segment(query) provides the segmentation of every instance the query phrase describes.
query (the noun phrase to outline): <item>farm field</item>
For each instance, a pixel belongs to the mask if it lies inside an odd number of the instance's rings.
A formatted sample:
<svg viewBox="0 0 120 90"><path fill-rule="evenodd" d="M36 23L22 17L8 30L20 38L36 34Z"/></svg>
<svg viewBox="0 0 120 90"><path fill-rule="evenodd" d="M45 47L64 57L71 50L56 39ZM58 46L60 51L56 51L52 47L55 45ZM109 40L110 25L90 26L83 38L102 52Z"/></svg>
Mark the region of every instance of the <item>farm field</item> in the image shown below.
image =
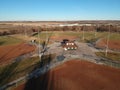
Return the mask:
<svg viewBox="0 0 120 90"><path fill-rule="evenodd" d="M30 80L28 80L28 82L17 87L12 90L16 90L50 90L102 90L119 90L120 88L120 77L119 79L120 74L120 70L118 69L113 68L102 65L98 65L93 63L81 60L71 60L51 70L45 74L41 76L38 78L34 78Z"/></svg>

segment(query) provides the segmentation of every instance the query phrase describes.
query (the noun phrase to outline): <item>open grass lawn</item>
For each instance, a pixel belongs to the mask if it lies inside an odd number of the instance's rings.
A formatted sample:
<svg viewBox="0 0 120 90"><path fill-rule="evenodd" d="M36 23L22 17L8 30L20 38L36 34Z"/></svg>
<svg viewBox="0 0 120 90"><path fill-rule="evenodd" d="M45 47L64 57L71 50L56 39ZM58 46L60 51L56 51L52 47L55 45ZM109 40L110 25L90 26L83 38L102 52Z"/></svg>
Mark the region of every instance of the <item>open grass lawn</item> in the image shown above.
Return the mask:
<svg viewBox="0 0 120 90"><path fill-rule="evenodd" d="M9 82L19 78L20 77L21 77L27 74L28 73L29 74L35 67L36 66L39 64L39 58L38 57L34 57L32 58L27 59L20 61L16 62L9 65L3 66L0 67L0 86L1 86Z"/></svg>
<svg viewBox="0 0 120 90"><path fill-rule="evenodd" d="M120 53L110 52L108 52L107 56L105 56L105 52L96 52L96 55L99 56L109 59L115 61L119 61L120 63Z"/></svg>
<svg viewBox="0 0 120 90"><path fill-rule="evenodd" d="M60 36L58 37L62 36L60 37L65 36L74 36L78 37L78 41L82 42L88 42L95 41L101 38L107 38L108 32L84 32L84 41L83 40L83 32L78 32L68 31L64 32L60 31L53 31L55 32L49 31L50 32L46 31L48 32L42 32L39 34L41 39L46 39L46 37L57 36L55 37ZM111 33L110 36L110 40L120 40L120 34L116 33ZM38 37L38 34L36 34L35 37Z"/></svg>
<svg viewBox="0 0 120 90"><path fill-rule="evenodd" d="M8 45L20 43L22 42L22 40L8 36L0 36L0 46L3 45Z"/></svg>
<svg viewBox="0 0 120 90"><path fill-rule="evenodd" d="M120 40L120 34L118 33L110 33L110 40Z"/></svg>

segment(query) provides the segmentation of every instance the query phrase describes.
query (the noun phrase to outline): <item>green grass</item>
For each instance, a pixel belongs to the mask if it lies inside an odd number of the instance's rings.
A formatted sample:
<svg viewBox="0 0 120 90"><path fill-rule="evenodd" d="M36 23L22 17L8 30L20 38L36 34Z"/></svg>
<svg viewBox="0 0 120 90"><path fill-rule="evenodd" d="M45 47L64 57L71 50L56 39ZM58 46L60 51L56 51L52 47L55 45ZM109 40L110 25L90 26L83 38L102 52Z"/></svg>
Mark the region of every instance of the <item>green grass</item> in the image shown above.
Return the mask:
<svg viewBox="0 0 120 90"><path fill-rule="evenodd" d="M23 41L19 39L18 39L8 36L0 36L0 46L3 45L8 45L20 43Z"/></svg>
<svg viewBox="0 0 120 90"><path fill-rule="evenodd" d="M98 56L102 56L101 57L109 59L115 61L120 61L120 53L110 52L109 51L106 57L105 52L96 52L97 57Z"/></svg>
<svg viewBox="0 0 120 90"><path fill-rule="evenodd" d="M105 57L105 52L96 52L96 55L107 59L109 60L101 60L103 61L100 61L106 65L111 66L116 68L120 68L120 53L108 53L107 57L106 55ZM112 60L112 61L111 62L111 60ZM118 62L115 62L116 61Z"/></svg>
<svg viewBox="0 0 120 90"><path fill-rule="evenodd" d="M88 32L84 32L84 41L83 38L83 32L78 32L68 31L64 32L58 31L53 32L49 31L50 32L45 33L47 32L42 32L39 34L41 39L41 43L44 39L45 42L46 39L46 34L47 36L47 37L54 36L60 36L58 37L67 36L74 36L78 38L76 39L80 42L94 43L95 42L99 39L102 38L107 39L108 35L108 32L93 32L94 31ZM110 33L110 40L120 40L120 34L118 33ZM38 35L35 35L35 37L38 37ZM96 35L94 34L96 33Z"/></svg>
<svg viewBox="0 0 120 90"><path fill-rule="evenodd" d="M51 36L49 35L56 36L74 36L78 37L79 41L82 41L83 37L83 32L74 32L70 31L64 32L58 32L54 31L56 32L49 32L45 33L47 32L42 32L40 33L40 37L41 39L45 39L46 37L46 33L48 37L49 36ZM95 36L95 32L84 32L84 37L85 41L84 42L90 41L91 40L96 39L96 40L100 38L106 38L108 33L106 32L96 32L96 38ZM38 35L35 35L36 38Z"/></svg>
<svg viewBox="0 0 120 90"><path fill-rule="evenodd" d="M35 57L27 59L14 63L4 66L1 66L0 69L0 86L1 86L9 82L19 78L20 77L26 75L26 74L31 72L35 67L38 63L39 65L39 61L40 61L38 57Z"/></svg>
<svg viewBox="0 0 120 90"><path fill-rule="evenodd" d="M120 40L120 34L118 33L110 33L110 40Z"/></svg>

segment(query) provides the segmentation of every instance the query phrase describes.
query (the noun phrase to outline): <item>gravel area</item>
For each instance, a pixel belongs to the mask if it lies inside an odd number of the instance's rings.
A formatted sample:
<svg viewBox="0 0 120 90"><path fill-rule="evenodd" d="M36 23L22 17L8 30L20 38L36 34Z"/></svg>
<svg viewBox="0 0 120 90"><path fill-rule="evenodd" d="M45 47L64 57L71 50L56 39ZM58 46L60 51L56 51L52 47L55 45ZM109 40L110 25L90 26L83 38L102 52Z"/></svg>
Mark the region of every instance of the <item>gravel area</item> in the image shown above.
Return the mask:
<svg viewBox="0 0 120 90"><path fill-rule="evenodd" d="M61 55L65 56L65 60L70 59L75 59L76 58L88 60L94 62L96 62L97 59L99 59L95 54L95 53L97 50L95 48L91 47L86 43L75 42L78 47L78 49L76 50L69 50L65 51L62 47L60 42L56 42L50 45L48 45L48 49L45 53L45 54L52 53L50 54L55 53L56 53L57 56Z"/></svg>

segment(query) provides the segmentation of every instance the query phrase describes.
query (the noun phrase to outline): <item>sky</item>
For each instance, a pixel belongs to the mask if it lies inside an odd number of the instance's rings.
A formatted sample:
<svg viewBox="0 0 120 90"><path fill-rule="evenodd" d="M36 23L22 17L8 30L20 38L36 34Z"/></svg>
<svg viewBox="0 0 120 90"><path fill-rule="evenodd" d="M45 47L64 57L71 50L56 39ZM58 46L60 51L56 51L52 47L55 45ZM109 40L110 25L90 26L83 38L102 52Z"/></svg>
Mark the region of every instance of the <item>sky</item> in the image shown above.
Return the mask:
<svg viewBox="0 0 120 90"><path fill-rule="evenodd" d="M76 20L120 20L120 0L0 0L0 21L59 21Z"/></svg>

